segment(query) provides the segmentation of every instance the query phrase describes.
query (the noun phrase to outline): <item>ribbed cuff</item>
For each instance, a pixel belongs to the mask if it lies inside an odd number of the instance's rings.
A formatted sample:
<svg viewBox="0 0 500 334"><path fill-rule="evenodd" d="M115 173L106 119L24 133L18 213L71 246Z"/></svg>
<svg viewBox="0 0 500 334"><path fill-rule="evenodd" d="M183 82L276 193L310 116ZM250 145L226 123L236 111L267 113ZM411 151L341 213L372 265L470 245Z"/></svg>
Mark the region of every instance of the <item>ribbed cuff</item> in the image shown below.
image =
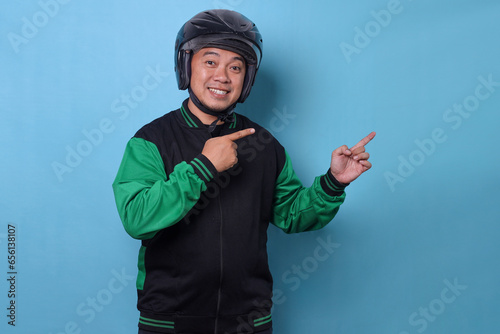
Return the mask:
<svg viewBox="0 0 500 334"><path fill-rule="evenodd" d="M331 173L330 169L329 169L326 174L321 177L321 185L324 191L329 195L333 196L337 196L341 195L344 191L344 189L350 184L344 184L335 179L335 178Z"/></svg>
<svg viewBox="0 0 500 334"><path fill-rule="evenodd" d="M212 164L208 158L201 154L200 154L196 157L189 163L193 168L196 174L206 183L210 181L217 175L217 171L213 164Z"/></svg>

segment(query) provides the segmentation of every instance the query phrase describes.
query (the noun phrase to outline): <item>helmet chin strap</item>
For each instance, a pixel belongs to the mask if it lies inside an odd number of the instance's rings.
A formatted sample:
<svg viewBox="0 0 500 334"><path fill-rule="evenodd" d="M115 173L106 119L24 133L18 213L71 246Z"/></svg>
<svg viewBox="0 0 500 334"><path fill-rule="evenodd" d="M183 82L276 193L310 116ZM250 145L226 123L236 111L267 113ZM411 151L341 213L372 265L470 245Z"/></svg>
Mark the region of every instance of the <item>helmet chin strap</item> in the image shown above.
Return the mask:
<svg viewBox="0 0 500 334"><path fill-rule="evenodd" d="M233 113L234 109L236 106L237 102L236 102L224 110L220 111L215 111L217 110L210 109L203 105L191 89L191 87L188 87L188 91L191 99L195 106L203 112L210 115L218 117L215 121L209 125L208 130L211 134L219 121L230 123L234 122L234 118Z"/></svg>

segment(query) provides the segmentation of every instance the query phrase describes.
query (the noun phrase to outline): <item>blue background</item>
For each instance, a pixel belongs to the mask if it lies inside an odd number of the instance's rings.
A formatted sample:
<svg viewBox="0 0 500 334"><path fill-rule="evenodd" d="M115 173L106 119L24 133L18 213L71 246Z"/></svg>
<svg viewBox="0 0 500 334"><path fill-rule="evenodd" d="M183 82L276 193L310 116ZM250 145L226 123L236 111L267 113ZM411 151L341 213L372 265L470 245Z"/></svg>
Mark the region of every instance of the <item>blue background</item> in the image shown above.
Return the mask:
<svg viewBox="0 0 500 334"><path fill-rule="evenodd" d="M368 147L374 167L348 187L346 202L335 219L324 230L288 236L272 226L269 231L269 251L277 298L273 313L276 334L331 333L498 333L500 269L498 265L500 232L498 154L500 110L500 48L498 43L500 2L492 0L251 1L247 0L183 1L126 1L10 0L0 4L0 187L0 267L3 272L0 287L1 333L137 333L135 278L139 243L125 234L116 211L111 186L128 139L144 124L180 106L187 93L177 90L173 65L173 49L176 32L185 21L201 10L220 7L238 10L256 22L265 42L263 63L250 98L236 110L269 128L288 150L297 173L306 186L328 169L331 151L342 144L352 145L373 130L378 134ZM7 224L16 225L16 327L8 326Z"/></svg>

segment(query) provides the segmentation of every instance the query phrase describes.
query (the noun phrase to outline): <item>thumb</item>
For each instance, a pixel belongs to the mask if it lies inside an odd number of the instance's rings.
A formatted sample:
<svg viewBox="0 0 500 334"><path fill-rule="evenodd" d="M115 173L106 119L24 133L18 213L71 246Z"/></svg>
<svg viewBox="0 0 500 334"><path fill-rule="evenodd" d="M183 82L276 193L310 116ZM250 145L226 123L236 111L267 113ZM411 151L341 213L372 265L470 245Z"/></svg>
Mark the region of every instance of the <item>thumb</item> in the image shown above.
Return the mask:
<svg viewBox="0 0 500 334"><path fill-rule="evenodd" d="M232 133L224 136L222 136L229 139L232 141L234 141L243 138L252 134L255 133L255 129L253 128L249 128L247 129L241 130L237 132Z"/></svg>

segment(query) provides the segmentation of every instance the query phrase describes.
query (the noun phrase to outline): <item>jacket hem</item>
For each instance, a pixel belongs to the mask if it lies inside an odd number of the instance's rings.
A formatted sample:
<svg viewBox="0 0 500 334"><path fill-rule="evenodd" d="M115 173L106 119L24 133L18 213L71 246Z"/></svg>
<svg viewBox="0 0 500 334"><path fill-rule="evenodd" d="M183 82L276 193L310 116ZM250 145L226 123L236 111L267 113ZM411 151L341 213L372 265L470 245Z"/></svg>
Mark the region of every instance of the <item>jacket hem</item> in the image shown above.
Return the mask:
<svg viewBox="0 0 500 334"><path fill-rule="evenodd" d="M249 334L261 332L272 327L272 318L270 313L265 314L255 311L249 314L226 316L220 316L216 318L215 316L194 316L174 314L166 315L161 315L141 312L138 326L142 329L149 331L160 333L177 334L199 334L206 333L207 329L215 329L216 319L218 326L218 332L225 333L247 333Z"/></svg>

